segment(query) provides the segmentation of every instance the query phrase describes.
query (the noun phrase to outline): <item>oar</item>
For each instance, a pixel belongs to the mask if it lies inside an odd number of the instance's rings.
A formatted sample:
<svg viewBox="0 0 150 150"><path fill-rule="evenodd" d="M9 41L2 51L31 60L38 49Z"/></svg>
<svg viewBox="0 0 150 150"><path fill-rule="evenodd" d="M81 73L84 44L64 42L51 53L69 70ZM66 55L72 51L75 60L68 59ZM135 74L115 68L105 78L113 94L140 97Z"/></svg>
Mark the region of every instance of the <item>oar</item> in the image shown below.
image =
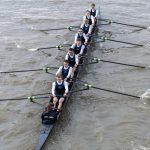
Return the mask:
<svg viewBox="0 0 150 150"><path fill-rule="evenodd" d="M90 84L84 84L84 86L89 88L90 89L91 88L105 91L118 94L132 97L136 98L140 98L140 96L138 96L130 94L117 91L116 91L109 89L102 88L93 86Z"/></svg>
<svg viewBox="0 0 150 150"><path fill-rule="evenodd" d="M31 72L42 71L46 71L44 72L49 73L50 70L58 69L58 67L44 67L46 68L34 69L21 70L7 71L1 71L0 73L8 74L9 73L16 73L27 72Z"/></svg>
<svg viewBox="0 0 150 150"><path fill-rule="evenodd" d="M48 93L44 93L36 94L31 96L18 98L4 98L2 99L1 97L0 101L18 101L16 100L20 101L23 100L27 100L27 99L31 101L32 102L34 101L32 100L41 99L51 98L51 92L50 94L50 92ZM78 90L70 91L69 90L68 94L76 93L79 92L84 91L89 89L89 87L86 87ZM44 96L46 95L50 95L50 96ZM58 95L56 96L60 96L62 95Z"/></svg>
<svg viewBox="0 0 150 150"><path fill-rule="evenodd" d="M118 24L128 26L141 28L144 29L150 29L150 27L140 26L141 25L136 25L125 23L120 22L111 20L109 19L99 19L101 20L109 23L110 25L111 23Z"/></svg>
<svg viewBox="0 0 150 150"><path fill-rule="evenodd" d="M97 63L101 61L102 62L110 63L122 65L134 67L138 68L142 68L145 69L150 68L150 66L145 67L145 66L134 65L125 63L118 62L106 60L94 57L86 57L92 59L96 62L94 63L98 62Z"/></svg>
<svg viewBox="0 0 150 150"><path fill-rule="evenodd" d="M99 38L103 40L104 43L106 40L111 41L121 43L132 45L142 47L146 45L132 43L131 42L127 42L118 40L114 40L106 37L101 37Z"/></svg>
<svg viewBox="0 0 150 150"><path fill-rule="evenodd" d="M61 48L71 46L71 44L63 44L61 45L60 45L48 47L34 48L28 49L28 51L37 51L45 49L49 49L58 48L56 49L61 50Z"/></svg>
<svg viewBox="0 0 150 150"><path fill-rule="evenodd" d="M118 94L127 96L135 98L139 98L137 99L141 98L143 99L146 98L146 99L150 98L150 89L148 90L146 90L146 92L140 96L138 96L126 93L118 91L116 91L109 89L98 87L92 85L84 81L82 81L78 79L76 79L77 82L81 82L79 83L85 87L89 88L89 89L93 88L94 89L105 91Z"/></svg>
<svg viewBox="0 0 150 150"><path fill-rule="evenodd" d="M48 31L61 30L66 30L66 29L70 31L72 31L73 28L80 28L80 26L69 26L67 27L55 28L47 29L38 30L43 32Z"/></svg>

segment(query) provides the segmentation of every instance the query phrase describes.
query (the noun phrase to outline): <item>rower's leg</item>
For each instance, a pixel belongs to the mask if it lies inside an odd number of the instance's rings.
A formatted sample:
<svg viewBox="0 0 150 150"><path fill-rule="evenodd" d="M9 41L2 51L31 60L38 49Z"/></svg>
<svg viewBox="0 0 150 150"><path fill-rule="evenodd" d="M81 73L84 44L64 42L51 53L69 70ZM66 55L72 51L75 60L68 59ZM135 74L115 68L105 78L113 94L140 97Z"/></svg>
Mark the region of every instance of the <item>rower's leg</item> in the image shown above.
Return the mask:
<svg viewBox="0 0 150 150"><path fill-rule="evenodd" d="M64 101L64 98L63 97L59 99L59 102L58 109L61 109L62 105Z"/></svg>
<svg viewBox="0 0 150 150"><path fill-rule="evenodd" d="M57 97L53 97L53 101L54 107L55 109L58 101L58 98Z"/></svg>

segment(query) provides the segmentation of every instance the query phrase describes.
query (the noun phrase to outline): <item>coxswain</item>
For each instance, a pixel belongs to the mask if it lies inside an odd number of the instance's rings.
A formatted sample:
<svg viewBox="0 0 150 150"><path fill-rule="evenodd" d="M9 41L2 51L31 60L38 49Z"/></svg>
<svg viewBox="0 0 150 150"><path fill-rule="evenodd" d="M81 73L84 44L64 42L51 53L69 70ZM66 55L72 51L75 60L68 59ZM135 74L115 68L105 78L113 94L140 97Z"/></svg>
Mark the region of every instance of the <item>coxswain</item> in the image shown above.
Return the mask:
<svg viewBox="0 0 150 150"><path fill-rule="evenodd" d="M76 40L76 44L75 42L71 47L73 49L75 54L79 56L78 57L82 56L85 48L85 47L84 43L83 45L80 38Z"/></svg>
<svg viewBox="0 0 150 150"><path fill-rule="evenodd" d="M44 112L43 112L41 116L42 122L44 124L51 124L55 123L57 119L58 111L54 108L54 104L53 103L49 103L47 107L46 107Z"/></svg>
<svg viewBox="0 0 150 150"><path fill-rule="evenodd" d="M70 65L73 69L72 70L71 78L73 78L75 72L79 63L79 60L78 55L75 54L73 49L71 48L70 47L66 56L65 55L65 60L68 60L69 64L69 67Z"/></svg>
<svg viewBox="0 0 150 150"><path fill-rule="evenodd" d="M85 19L83 24L81 24L81 28L83 29L83 33L85 33L88 38L90 34L91 35L93 27L91 26L93 25L89 25L89 20L87 19Z"/></svg>
<svg viewBox="0 0 150 150"><path fill-rule="evenodd" d="M88 41L88 38L84 32L83 34L83 29L81 27L76 34L75 37L74 43L76 43L77 39L81 39L83 45L84 43L86 45Z"/></svg>
<svg viewBox="0 0 150 150"><path fill-rule="evenodd" d="M61 75L57 74L59 75L56 75L56 81L52 83L52 92L53 100L54 108L56 108L56 106L58 111L59 111L61 110L63 102L64 102L64 98L67 96L68 90L68 83L65 81L63 81ZM58 108L57 106L57 102L58 104Z"/></svg>
<svg viewBox="0 0 150 150"><path fill-rule="evenodd" d="M83 18L83 23L87 18L89 21L89 25L90 25L94 26L95 24L95 20L93 16L92 16L90 11L88 10L87 9L85 16Z"/></svg>
<svg viewBox="0 0 150 150"><path fill-rule="evenodd" d="M61 74L63 80L68 82L71 77L72 72L72 68L73 67L69 66L69 61L68 60L64 60L63 65L59 67L58 71L57 71L56 75Z"/></svg>

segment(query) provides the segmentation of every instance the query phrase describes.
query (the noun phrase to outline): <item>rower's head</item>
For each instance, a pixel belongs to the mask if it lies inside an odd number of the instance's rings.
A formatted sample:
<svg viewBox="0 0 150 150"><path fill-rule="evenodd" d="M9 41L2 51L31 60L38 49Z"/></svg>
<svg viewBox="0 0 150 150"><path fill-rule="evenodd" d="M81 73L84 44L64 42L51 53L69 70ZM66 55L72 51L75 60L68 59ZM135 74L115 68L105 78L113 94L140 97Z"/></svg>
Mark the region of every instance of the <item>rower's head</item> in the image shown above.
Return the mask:
<svg viewBox="0 0 150 150"><path fill-rule="evenodd" d="M86 16L90 16L90 11L88 9L86 12Z"/></svg>
<svg viewBox="0 0 150 150"><path fill-rule="evenodd" d="M78 45L81 45L82 42L80 38L79 37L76 41L77 46Z"/></svg>
<svg viewBox="0 0 150 150"><path fill-rule="evenodd" d="M55 77L58 82L61 82L62 80L62 76L59 74L57 74L56 77Z"/></svg>
<svg viewBox="0 0 150 150"><path fill-rule="evenodd" d="M87 24L89 24L89 20L87 19L85 19L84 23Z"/></svg>
<svg viewBox="0 0 150 150"><path fill-rule="evenodd" d="M68 53L71 57L72 56L74 55L74 51L73 48L69 48Z"/></svg>
<svg viewBox="0 0 150 150"><path fill-rule="evenodd" d="M69 61L68 60L64 60L64 64L63 62L64 67L68 67L69 63Z"/></svg>
<svg viewBox="0 0 150 150"><path fill-rule="evenodd" d="M93 9L95 9L95 4L93 2L91 5L92 10Z"/></svg>
<svg viewBox="0 0 150 150"><path fill-rule="evenodd" d="M49 112L54 106L54 104L53 103L49 103L47 107L46 106L46 111Z"/></svg>
<svg viewBox="0 0 150 150"><path fill-rule="evenodd" d="M81 35L83 34L83 29L81 27L78 31L78 34Z"/></svg>

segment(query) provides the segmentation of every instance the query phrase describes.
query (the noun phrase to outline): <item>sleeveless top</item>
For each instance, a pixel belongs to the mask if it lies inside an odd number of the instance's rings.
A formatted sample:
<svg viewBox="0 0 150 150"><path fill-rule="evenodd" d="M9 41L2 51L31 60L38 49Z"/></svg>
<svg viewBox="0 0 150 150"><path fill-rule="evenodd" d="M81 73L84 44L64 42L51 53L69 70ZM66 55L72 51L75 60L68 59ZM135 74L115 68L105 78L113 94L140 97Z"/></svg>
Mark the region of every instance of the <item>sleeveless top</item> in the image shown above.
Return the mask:
<svg viewBox="0 0 150 150"><path fill-rule="evenodd" d="M55 82L56 86L55 84L55 92L56 96L62 96L65 92L65 87L64 82L63 80L62 84L57 84L59 83Z"/></svg>
<svg viewBox="0 0 150 150"><path fill-rule="evenodd" d="M94 10L94 13L91 8L90 14L94 17L96 16L96 10Z"/></svg>
<svg viewBox="0 0 150 150"><path fill-rule="evenodd" d="M69 65L70 67L74 67L74 66L76 63L75 59L75 55L72 57L71 58L69 54L68 53L68 57Z"/></svg>
<svg viewBox="0 0 150 150"><path fill-rule="evenodd" d="M81 41L84 45L85 39L83 35L81 37L78 33L77 39L81 39Z"/></svg>
<svg viewBox="0 0 150 150"><path fill-rule="evenodd" d="M84 23L83 29L83 33L87 34L89 30L90 25L88 23L88 27L87 25L86 27Z"/></svg>
<svg viewBox="0 0 150 150"><path fill-rule="evenodd" d="M92 25L92 20L90 15L89 19L86 15L86 19L90 20L89 21L89 25Z"/></svg>
<svg viewBox="0 0 150 150"><path fill-rule="evenodd" d="M62 66L62 79L65 79L67 76L69 72L70 66L66 69L65 70L64 66Z"/></svg>
<svg viewBox="0 0 150 150"><path fill-rule="evenodd" d="M79 54L81 50L82 46L82 44L79 46L77 46L77 43L74 48L74 52L75 54Z"/></svg>

